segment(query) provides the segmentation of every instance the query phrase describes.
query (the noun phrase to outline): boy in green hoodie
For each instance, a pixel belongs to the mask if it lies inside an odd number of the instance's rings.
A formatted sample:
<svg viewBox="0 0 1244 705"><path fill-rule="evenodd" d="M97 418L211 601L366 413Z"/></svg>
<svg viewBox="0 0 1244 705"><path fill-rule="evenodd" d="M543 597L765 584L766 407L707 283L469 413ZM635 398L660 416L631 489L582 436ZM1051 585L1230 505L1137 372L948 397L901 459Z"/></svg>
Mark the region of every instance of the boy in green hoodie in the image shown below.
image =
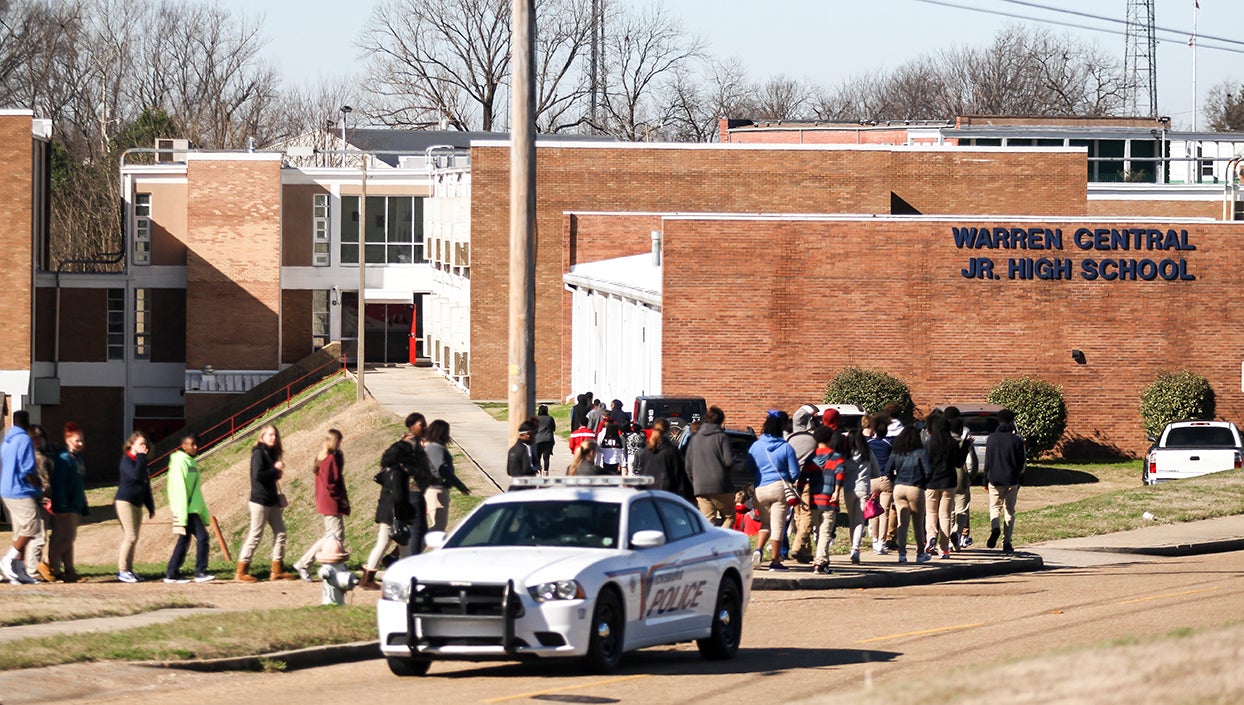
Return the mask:
<svg viewBox="0 0 1244 705"><path fill-rule="evenodd" d="M207 571L210 543L206 526L211 517L201 491L201 479L194 456L198 453L198 434L189 433L182 437L180 448L170 456L168 473L167 490L172 519L173 531L179 535L166 569L164 583L188 583L189 579L181 578L179 572L186 557L192 533L196 543L195 582L208 582L216 577Z"/></svg>

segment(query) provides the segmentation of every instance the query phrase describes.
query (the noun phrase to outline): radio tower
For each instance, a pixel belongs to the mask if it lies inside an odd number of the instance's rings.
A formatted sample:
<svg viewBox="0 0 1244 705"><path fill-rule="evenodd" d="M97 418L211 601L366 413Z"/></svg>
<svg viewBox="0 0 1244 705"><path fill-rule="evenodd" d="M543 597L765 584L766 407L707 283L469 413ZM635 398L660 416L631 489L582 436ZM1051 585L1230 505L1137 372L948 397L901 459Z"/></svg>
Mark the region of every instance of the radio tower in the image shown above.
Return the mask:
<svg viewBox="0 0 1244 705"><path fill-rule="evenodd" d="M1125 62L1125 70L1129 87L1128 107L1133 116L1157 117L1156 44L1153 0L1127 0Z"/></svg>

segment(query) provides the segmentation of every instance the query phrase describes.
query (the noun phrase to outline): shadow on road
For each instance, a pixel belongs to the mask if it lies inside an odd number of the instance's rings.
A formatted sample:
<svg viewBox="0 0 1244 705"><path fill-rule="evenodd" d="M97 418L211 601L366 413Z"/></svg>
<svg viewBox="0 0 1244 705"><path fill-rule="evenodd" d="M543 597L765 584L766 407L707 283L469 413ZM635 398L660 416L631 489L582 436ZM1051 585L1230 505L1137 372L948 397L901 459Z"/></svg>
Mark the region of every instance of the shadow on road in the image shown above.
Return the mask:
<svg viewBox="0 0 1244 705"><path fill-rule="evenodd" d="M615 675L646 674L654 676L679 675L751 674L762 676L780 676L797 669L822 668L868 663L891 662L899 656L899 652L861 649L818 649L785 647L771 648L740 648L736 657L728 661L708 661L692 650L641 651L628 654ZM576 663L550 659L549 661L490 666L438 674L434 666L430 675L454 679L459 678L537 676L581 676L587 674Z"/></svg>

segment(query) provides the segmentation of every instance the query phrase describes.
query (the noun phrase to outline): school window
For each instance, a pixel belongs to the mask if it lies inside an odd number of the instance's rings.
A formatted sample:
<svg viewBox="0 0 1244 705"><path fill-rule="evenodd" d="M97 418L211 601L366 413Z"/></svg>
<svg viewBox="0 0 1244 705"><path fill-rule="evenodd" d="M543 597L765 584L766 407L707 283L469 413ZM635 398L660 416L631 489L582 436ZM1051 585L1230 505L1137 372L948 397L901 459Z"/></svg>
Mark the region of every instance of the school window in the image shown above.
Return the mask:
<svg viewBox="0 0 1244 705"><path fill-rule="evenodd" d="M362 227L365 263L370 264L411 264L424 262L423 198L406 196L368 196L366 203L366 224ZM340 261L345 264L358 264L360 227L359 196L342 196L341 201L342 215Z"/></svg>
<svg viewBox="0 0 1244 705"><path fill-rule="evenodd" d="M136 265L150 265L151 261L151 193L139 193L134 196L134 225L132 262Z"/></svg>
<svg viewBox="0 0 1244 705"><path fill-rule="evenodd" d="M329 198L329 194L315 194L313 198L313 266L328 266L330 262L330 243Z"/></svg>
<svg viewBox="0 0 1244 705"><path fill-rule="evenodd" d="M313 297L312 306L312 326L313 346L316 350L322 348L328 344L330 335L329 323L330 317L329 309L330 305L330 292L326 290L315 290L311 293Z"/></svg>
<svg viewBox="0 0 1244 705"><path fill-rule="evenodd" d="M107 360L123 360L125 343L124 327L125 323L125 290L118 288L107 289Z"/></svg>
<svg viewBox="0 0 1244 705"><path fill-rule="evenodd" d="M135 359L150 359L150 354L151 330L150 331L151 312L150 289L139 288L135 289L134 354Z"/></svg>

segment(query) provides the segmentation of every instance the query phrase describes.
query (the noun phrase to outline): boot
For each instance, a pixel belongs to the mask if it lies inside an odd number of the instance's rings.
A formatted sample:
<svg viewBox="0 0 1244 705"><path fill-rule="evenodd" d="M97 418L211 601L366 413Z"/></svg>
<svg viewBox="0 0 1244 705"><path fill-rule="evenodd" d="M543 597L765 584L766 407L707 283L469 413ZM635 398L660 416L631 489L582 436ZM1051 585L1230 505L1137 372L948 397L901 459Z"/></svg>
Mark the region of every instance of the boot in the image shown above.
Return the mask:
<svg viewBox="0 0 1244 705"><path fill-rule="evenodd" d="M286 572L283 566L283 561L277 560L271 562L270 576L270 580L293 580L298 579L296 575Z"/></svg>
<svg viewBox="0 0 1244 705"><path fill-rule="evenodd" d="M364 569L362 579L358 586L360 588L366 590L380 590L380 585L374 581L376 571Z"/></svg>
<svg viewBox="0 0 1244 705"><path fill-rule="evenodd" d="M57 577L48 563L44 562L38 562L36 569L38 576L45 582L50 583L54 583L58 581Z"/></svg>
<svg viewBox="0 0 1244 705"><path fill-rule="evenodd" d="M66 568L61 575L61 581L65 583L77 583L81 579L73 568Z"/></svg>
<svg viewBox="0 0 1244 705"><path fill-rule="evenodd" d="M254 583L259 582L257 578L249 574L250 561L242 561L237 564L235 578L238 582Z"/></svg>

